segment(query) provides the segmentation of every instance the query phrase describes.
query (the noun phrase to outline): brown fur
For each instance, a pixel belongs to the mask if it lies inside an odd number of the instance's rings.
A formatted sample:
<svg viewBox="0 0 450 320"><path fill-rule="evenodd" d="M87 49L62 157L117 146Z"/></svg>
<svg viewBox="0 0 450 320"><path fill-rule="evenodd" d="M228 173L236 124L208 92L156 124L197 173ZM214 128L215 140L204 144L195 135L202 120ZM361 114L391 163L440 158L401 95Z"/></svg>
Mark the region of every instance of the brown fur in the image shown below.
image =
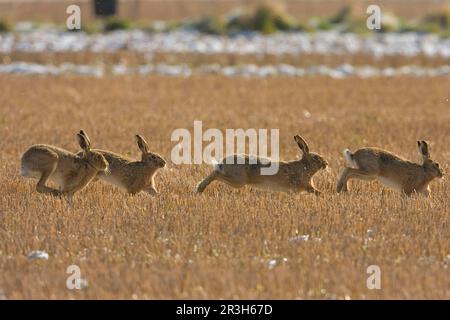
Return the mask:
<svg viewBox="0 0 450 320"><path fill-rule="evenodd" d="M256 157L256 164L249 164L251 156L247 155L233 155L232 163L227 164L227 158L223 159L221 164L215 166L214 170L202 181L198 185L196 191L202 193L208 185L215 180L222 181L233 187L239 188L249 184L258 188L266 189L274 191L293 192L305 191L319 195L321 193L315 187L312 180L313 175L320 170L326 168L328 164L320 155L310 152L307 143L298 135L293 137L304 154L301 160L285 161L278 162L278 172L273 175L261 175L261 168L269 166L262 158ZM240 164L236 161L240 158L244 160L244 164Z"/></svg>
<svg viewBox="0 0 450 320"><path fill-rule="evenodd" d="M90 141L87 135L82 131L77 135L83 151L80 155L76 155L69 151L50 145L41 144L30 147L23 155L21 161L21 175L26 177L39 178L36 188L37 192L50 194L56 196L66 195L71 196L86 187L93 178L100 172L108 170L108 163L102 155L90 149ZM46 186L47 180L51 180L59 185L59 190Z"/></svg>
<svg viewBox="0 0 450 320"><path fill-rule="evenodd" d="M348 164L342 173L337 184L337 192L348 191L347 183L350 179L354 178L362 180L378 180L387 186L407 195L417 192L429 196L430 192L429 183L436 178L441 178L443 174L438 164L430 159L427 142L423 141L418 141L418 147L423 159L422 164L413 163L398 156L388 151L376 148L362 148L353 153L348 150L344 151Z"/></svg>
<svg viewBox="0 0 450 320"><path fill-rule="evenodd" d="M158 192L155 186L154 178L158 169L162 168L166 165L166 161L162 157L155 153L150 152L148 145L144 138L136 134L136 139L138 146L142 153L142 159L137 161L128 157L110 151L102 150L94 150L100 153L108 160L110 170L109 174L98 173L97 178L105 182L110 183L124 189L131 194L135 194L143 191L151 195L156 195Z"/></svg>

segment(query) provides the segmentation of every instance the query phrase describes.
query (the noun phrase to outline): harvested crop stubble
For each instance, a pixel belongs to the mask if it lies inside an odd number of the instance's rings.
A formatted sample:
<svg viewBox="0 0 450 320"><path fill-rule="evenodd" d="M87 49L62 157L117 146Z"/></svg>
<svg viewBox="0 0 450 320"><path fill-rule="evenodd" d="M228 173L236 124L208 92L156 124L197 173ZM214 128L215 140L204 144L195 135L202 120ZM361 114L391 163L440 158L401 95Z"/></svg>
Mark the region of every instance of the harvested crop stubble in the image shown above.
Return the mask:
<svg viewBox="0 0 450 320"><path fill-rule="evenodd" d="M448 179L432 183L432 198L415 197L405 198L374 183L350 182L350 194L338 195L334 192L336 177L343 165L341 150L369 145L384 147L412 160L419 161L415 143L418 138L429 140L433 158L448 172L450 124L448 78L345 79L339 80L318 77L306 79L284 78L253 79L213 77L172 78L166 77L58 77L0 76L0 150L0 289L8 299L31 298L303 298L450 298L449 258L449 195ZM235 190L218 183L212 184L201 196L193 193L195 185L211 169L206 165L169 165L155 179L161 195L152 198L145 195L129 196L108 185L93 183L75 197L72 202L41 195L34 191L35 182L18 177L20 154L33 143L48 143L77 151L75 134L81 127L90 133L95 148L105 148L137 157L139 153L132 136L137 132L147 137L151 149L170 159L170 152L175 143L170 141L170 133L177 128L192 129L194 120L203 120L204 128L280 128L280 150L282 159L294 159L299 152L292 139L297 133L305 137L313 149L327 157L331 167L331 173L321 172L316 177L317 187L325 192L321 197L303 194L295 195L263 192L247 188ZM89 286L81 291L66 289L67 266L78 265ZM381 290L368 290L366 268L374 264L380 266L382 274ZM34 250L43 250L49 254L48 260L27 261L27 254Z"/></svg>
<svg viewBox="0 0 450 320"><path fill-rule="evenodd" d="M52 65L59 65L63 63L70 62L76 64L94 65L103 64L107 67L112 67L113 65L122 64L132 67L150 63L163 63L172 65L183 64L187 64L195 67L210 64L218 64L222 66L230 66L250 64L261 65L271 65L286 64L298 67L308 67L320 65L325 65L331 67L336 67L343 64L349 64L355 66L371 66L383 68L388 67L414 66L433 67L443 66L448 64L448 59L441 57L428 57L421 55L411 57L399 56L387 56L381 59L362 54L354 55L311 54L294 56L295 55L283 55L279 56L271 55L264 55L256 56L251 54L247 55L231 54L203 54L157 53L149 57L142 53L127 51L123 51L112 53L103 52L103 53L84 52L76 53L71 52L55 53L28 53L15 51L7 54L0 54L0 61L6 64L17 61L28 62Z"/></svg>

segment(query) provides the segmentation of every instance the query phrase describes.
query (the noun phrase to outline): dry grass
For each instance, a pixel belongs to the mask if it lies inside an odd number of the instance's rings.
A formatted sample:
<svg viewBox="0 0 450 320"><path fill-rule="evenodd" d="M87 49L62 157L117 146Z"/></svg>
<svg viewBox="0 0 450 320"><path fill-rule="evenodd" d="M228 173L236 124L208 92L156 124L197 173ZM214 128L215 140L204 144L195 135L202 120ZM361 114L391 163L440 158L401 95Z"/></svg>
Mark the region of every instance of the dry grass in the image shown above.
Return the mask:
<svg viewBox="0 0 450 320"><path fill-rule="evenodd" d="M405 199L375 183L353 182L350 195L334 194L335 179L343 162L340 153L344 147L356 148L366 145L381 146L414 160L419 160L415 147L416 138L430 140L432 156L448 172L450 124L448 78L420 79L415 78L334 80L326 78L296 79L292 78L234 79L217 77L179 78L151 77L114 77L101 79L78 77L45 78L41 77L0 76L0 137L0 289L9 299L32 298L312 298L450 298L450 280L448 271L449 239L449 189L447 180L432 183L433 198L413 197ZM148 137L152 148L169 159L171 148L170 135L173 129L182 127L192 129L193 119L204 120L204 127L233 128L280 128L282 159L294 158L299 152L291 138L296 132L304 135L310 142L312 149L324 155L331 163L332 173L319 173L316 178L317 186L325 192L322 197L261 192L247 188L235 190L216 182L201 195L193 194L194 185L210 170L207 166L170 166L156 178L161 195L154 198L144 195L128 196L107 185L92 183L71 202L38 194L34 190L34 181L18 177L20 155L31 144L42 142L77 150L74 133L81 128L87 129L95 146L139 156L132 135L138 132ZM66 268L72 264L79 265L90 286L78 292L66 289ZM382 273L382 290L366 289L366 267L372 264L380 265ZM26 254L32 250L46 250L50 256L48 261L27 261ZM322 239L292 244L288 238L305 234ZM373 240L365 241L367 229L373 230ZM279 261L274 269L267 268L270 259ZM304 118L303 110L311 112L311 118Z"/></svg>
<svg viewBox="0 0 450 320"><path fill-rule="evenodd" d="M54 64L58 65L65 62L71 62L75 64L82 64L93 65L104 64L107 66L120 63L129 66L135 66L150 63L185 64L193 66L198 66L217 63L223 66L245 64L267 65L282 64L287 64L299 67L306 67L323 64L329 67L335 67L346 63L355 66L363 66L368 65L381 68L388 67L414 66L431 67L438 67L448 64L448 59L441 57L429 57L422 55L411 57L399 56L387 56L382 59L363 54L347 55L321 54L287 55L282 55L278 56L266 54L259 55L227 54L228 53L216 54L174 53L162 53L148 54L123 50L118 52L112 53L105 52L99 53L90 52L86 51L82 52L54 52L30 53L24 52L0 53L0 63L10 63L16 61L21 61L45 64Z"/></svg>

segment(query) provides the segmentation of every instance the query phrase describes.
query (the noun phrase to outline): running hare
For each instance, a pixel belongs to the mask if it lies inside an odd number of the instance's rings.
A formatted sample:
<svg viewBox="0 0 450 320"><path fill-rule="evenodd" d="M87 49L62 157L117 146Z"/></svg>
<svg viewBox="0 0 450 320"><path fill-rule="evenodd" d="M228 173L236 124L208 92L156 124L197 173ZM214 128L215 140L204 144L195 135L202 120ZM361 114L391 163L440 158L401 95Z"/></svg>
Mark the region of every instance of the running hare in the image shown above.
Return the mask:
<svg viewBox="0 0 450 320"><path fill-rule="evenodd" d="M54 146L41 144L30 147L23 155L21 161L21 176L35 178L39 179L35 190L41 193L47 193L56 196L67 195L71 197L73 194L87 186L92 179L96 176L98 172L107 172L108 168L108 161L99 153L90 149L91 143L87 135L82 129L77 135L81 147L83 151L80 156L66 150ZM50 179L59 186L59 190L48 187L45 183Z"/></svg>
<svg viewBox="0 0 450 320"><path fill-rule="evenodd" d="M325 169L328 165L327 161L321 156L315 153L309 152L309 148L304 139L297 135L294 138L303 153L302 159L285 162L283 161L278 162L278 171L273 175L261 175L261 169L270 165L264 162L268 159L245 155L234 155L223 159L221 163L215 165L214 170L202 181L197 186L196 191L199 193L203 192L210 183L215 180L221 181L233 187L239 188L249 184L258 188L275 191L292 192L306 191L317 195L321 193L314 186L312 179L313 175L322 169ZM245 164L239 164L238 159L245 160ZM250 159L255 160L255 164L249 163Z"/></svg>
<svg viewBox="0 0 450 320"><path fill-rule="evenodd" d="M100 153L108 160L110 170L109 174L100 173L96 176L101 180L119 187L126 190L129 194L135 194L141 191L146 192L151 195L156 195L158 192L155 187L154 178L157 170L165 167L166 162L162 157L155 153L150 152L148 144L142 136L138 135L135 136L137 144L142 153L142 157L140 161L134 160L119 154L103 150L94 150Z"/></svg>
<svg viewBox="0 0 450 320"><path fill-rule="evenodd" d="M443 178L443 173L438 164L430 159L430 155L426 141L417 141L419 150L423 160L423 164L416 164L401 158L390 152L376 148L362 148L353 153L347 149L344 150L344 156L347 162L347 165L337 183L337 192L348 191L347 186L347 180L354 178L364 180L377 180L386 186L407 195L417 192L429 196L430 192L429 184L434 178Z"/></svg>

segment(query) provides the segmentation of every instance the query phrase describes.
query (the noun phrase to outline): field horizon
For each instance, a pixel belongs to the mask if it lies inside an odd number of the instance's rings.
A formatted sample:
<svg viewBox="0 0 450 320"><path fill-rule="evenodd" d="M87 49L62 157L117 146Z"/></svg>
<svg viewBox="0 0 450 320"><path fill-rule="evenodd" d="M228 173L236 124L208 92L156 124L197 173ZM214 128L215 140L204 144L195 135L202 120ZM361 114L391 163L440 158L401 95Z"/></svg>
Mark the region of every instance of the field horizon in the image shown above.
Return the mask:
<svg viewBox="0 0 450 320"><path fill-rule="evenodd" d="M327 18L337 13L345 6L351 6L360 12L364 14L367 7L372 4L381 5L388 12L403 18L415 18L423 14L429 14L441 9L446 4L445 0L437 0L430 2L426 0L416 0L412 6L407 0L394 1L388 0L332 0L281 0L277 1L257 0L229 0L225 1L215 0L173 0L169 1L161 0L144 0L136 1L118 0L118 9L120 18L138 21L146 21L150 20L165 21L198 17L204 15L218 16L232 12L237 9L246 10L256 7L262 4L275 3L285 9L295 17L303 19L314 17ZM83 22L91 22L96 20L93 6L90 0L65 0L53 1L43 0L25 1L3 0L0 3L0 18L7 18L14 21L34 21L43 22L64 23L67 16L65 12L68 4L75 4L81 7Z"/></svg>

